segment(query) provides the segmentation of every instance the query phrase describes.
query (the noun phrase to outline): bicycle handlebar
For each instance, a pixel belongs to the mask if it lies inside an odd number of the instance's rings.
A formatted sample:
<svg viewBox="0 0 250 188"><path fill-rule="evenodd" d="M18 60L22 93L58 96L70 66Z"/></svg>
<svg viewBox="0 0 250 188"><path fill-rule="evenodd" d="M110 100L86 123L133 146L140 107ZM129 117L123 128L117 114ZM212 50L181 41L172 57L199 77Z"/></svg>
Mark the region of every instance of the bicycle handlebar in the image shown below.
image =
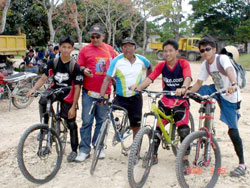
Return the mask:
<svg viewBox="0 0 250 188"><path fill-rule="evenodd" d="M174 91L153 91L145 89L140 90L142 91L136 91L138 92L147 93L147 94L149 97L158 98L162 95L165 94L163 95L174 96L176 95L176 92Z"/></svg>
<svg viewBox="0 0 250 188"><path fill-rule="evenodd" d="M55 93L55 95L62 94L67 90L69 90L73 87L71 86L65 86L67 87L63 87L52 90L51 91L47 97L48 98L54 95ZM30 96L34 97L38 97L38 95L40 95L44 92L42 91L36 91Z"/></svg>
<svg viewBox="0 0 250 188"><path fill-rule="evenodd" d="M222 95L226 93L226 90L220 90L222 91L217 91L213 93L210 95L205 95L203 96L198 93L192 93L194 92L187 93L187 96L195 101L199 103L202 101L208 100L215 97L217 95Z"/></svg>

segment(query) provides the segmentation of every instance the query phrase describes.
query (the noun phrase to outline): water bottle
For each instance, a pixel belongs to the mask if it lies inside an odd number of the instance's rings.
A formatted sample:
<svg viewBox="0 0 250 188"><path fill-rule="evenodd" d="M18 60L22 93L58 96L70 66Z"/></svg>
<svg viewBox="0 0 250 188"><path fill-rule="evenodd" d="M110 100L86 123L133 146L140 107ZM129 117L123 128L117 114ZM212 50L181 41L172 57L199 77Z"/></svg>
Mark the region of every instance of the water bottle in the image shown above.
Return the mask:
<svg viewBox="0 0 250 188"><path fill-rule="evenodd" d="M117 117L114 119L115 123L116 126L118 131L120 131L121 127L120 121L118 117Z"/></svg>

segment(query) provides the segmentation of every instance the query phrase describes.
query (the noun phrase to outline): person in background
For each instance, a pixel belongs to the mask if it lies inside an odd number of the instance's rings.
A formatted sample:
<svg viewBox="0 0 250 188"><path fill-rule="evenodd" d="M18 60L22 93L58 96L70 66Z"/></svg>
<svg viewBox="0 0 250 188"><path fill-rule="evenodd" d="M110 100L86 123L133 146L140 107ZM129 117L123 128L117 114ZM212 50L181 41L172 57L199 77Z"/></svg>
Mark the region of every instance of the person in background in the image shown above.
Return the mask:
<svg viewBox="0 0 250 188"><path fill-rule="evenodd" d="M36 62L36 58L34 56L34 51L35 50L31 49L28 54L25 58L24 60L25 64L25 71L35 73L39 72L38 71L38 67Z"/></svg>

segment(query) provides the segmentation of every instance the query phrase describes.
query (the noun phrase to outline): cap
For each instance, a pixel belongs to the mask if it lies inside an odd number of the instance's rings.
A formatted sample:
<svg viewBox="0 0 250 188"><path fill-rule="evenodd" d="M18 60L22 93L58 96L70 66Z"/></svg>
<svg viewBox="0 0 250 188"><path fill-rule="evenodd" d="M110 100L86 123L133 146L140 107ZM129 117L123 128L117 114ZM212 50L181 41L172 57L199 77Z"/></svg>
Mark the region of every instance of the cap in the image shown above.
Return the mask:
<svg viewBox="0 0 250 188"><path fill-rule="evenodd" d="M132 44L136 45L136 43L133 39L129 38L124 38L126 39L122 40L122 45L129 43Z"/></svg>
<svg viewBox="0 0 250 188"><path fill-rule="evenodd" d="M90 33L91 35L95 33L98 34L102 35L103 33L104 35L104 31L103 27L98 24L96 24L92 26L90 30Z"/></svg>

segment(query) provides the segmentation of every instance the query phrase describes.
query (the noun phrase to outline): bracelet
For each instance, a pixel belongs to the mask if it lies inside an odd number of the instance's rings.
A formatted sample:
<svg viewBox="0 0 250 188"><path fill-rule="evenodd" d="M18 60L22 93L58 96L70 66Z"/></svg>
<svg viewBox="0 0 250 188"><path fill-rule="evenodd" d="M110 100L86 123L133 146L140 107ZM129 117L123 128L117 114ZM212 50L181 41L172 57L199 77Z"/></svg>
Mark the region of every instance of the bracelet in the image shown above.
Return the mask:
<svg viewBox="0 0 250 188"><path fill-rule="evenodd" d="M237 82L232 82L231 85L232 86L238 85Z"/></svg>

